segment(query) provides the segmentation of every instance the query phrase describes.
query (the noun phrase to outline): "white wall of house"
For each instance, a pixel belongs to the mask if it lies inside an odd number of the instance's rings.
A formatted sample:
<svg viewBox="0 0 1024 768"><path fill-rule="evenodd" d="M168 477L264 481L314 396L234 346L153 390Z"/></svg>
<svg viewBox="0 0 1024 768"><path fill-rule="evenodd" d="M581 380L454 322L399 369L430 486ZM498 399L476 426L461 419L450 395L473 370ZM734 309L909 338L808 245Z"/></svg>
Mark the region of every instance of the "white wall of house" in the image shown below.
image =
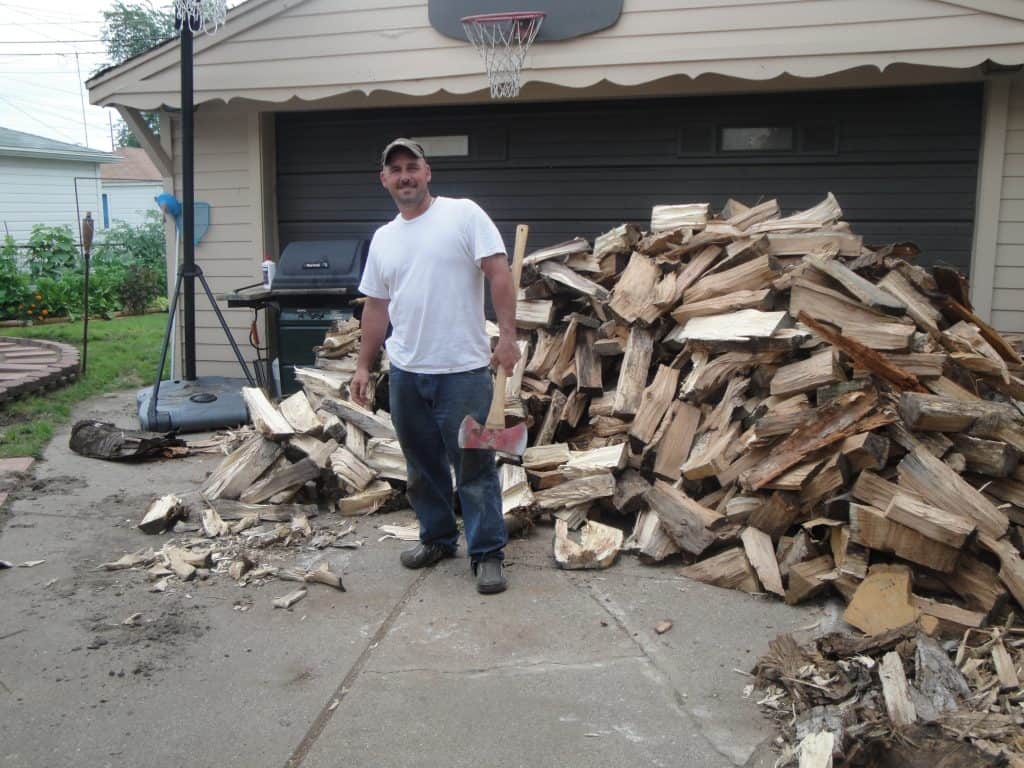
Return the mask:
<svg viewBox="0 0 1024 768"><path fill-rule="evenodd" d="M79 216L84 217L89 210L97 221L101 221L101 207L99 165L93 162L0 156L0 238L10 233L20 245L28 240L33 224L56 226L67 225L71 227L77 241L79 234ZM79 204L76 209L76 185Z"/></svg>
<svg viewBox="0 0 1024 768"><path fill-rule="evenodd" d="M156 196L163 192L163 185L159 182L147 181L105 180L102 184L102 194L105 199L107 220L111 226L116 221L122 221L132 226L138 226L145 222L147 213L151 211L160 212L154 200ZM99 219L102 223L104 210L101 206Z"/></svg>

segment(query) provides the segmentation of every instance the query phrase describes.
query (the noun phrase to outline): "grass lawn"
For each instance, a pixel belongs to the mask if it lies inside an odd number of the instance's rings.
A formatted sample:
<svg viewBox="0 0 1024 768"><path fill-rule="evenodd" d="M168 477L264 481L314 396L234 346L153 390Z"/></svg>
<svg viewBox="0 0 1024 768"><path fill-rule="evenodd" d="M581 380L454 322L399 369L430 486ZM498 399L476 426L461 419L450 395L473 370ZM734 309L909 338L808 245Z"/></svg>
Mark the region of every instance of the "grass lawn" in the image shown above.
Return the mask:
<svg viewBox="0 0 1024 768"><path fill-rule="evenodd" d="M68 421L74 405L94 395L142 386L153 381L167 315L161 313L108 320L90 319L87 373L68 386L27 396L0 406L0 458L20 456L38 456L52 437L56 427ZM0 329L0 335L48 339L72 344L81 350L82 322Z"/></svg>

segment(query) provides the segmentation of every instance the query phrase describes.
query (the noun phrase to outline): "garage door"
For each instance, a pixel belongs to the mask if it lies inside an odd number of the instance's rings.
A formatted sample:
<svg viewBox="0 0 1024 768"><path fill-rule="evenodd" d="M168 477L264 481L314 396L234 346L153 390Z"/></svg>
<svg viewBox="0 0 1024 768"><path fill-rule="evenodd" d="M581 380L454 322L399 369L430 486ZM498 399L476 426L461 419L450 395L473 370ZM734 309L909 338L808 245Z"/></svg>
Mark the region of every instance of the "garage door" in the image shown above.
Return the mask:
<svg viewBox="0 0 1024 768"><path fill-rule="evenodd" d="M421 137L438 149L431 158L434 194L473 198L489 212L510 244L516 222L531 224L531 249L580 235L592 237L625 221L646 222L654 204L707 201L718 210L730 196L748 204L776 197L786 213L811 206L832 190L854 229L873 245L910 239L923 248L923 263L942 263L967 271L970 258L982 104L981 87L974 85L561 104L494 104L469 108L283 113L277 117L277 153L279 230L282 248L289 241L369 235L396 212L377 178L379 150L395 135Z"/></svg>

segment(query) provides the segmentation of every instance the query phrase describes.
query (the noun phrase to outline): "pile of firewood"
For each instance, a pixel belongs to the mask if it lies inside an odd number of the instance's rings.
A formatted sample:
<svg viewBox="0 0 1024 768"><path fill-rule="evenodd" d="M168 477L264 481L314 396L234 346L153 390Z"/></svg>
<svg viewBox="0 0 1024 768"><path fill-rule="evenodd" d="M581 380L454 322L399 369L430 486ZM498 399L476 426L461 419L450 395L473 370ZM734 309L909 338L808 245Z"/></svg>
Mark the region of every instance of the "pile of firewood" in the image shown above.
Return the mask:
<svg viewBox="0 0 1024 768"><path fill-rule="evenodd" d="M1024 765L1024 716L1018 671L1024 663L1024 629L1009 624L986 630L968 630L959 641L939 642L912 624L860 640L839 634L829 634L801 648L788 633L778 637L754 668L757 681L746 689L746 696L756 695L759 706L777 721L782 735L778 766L797 764L803 768L826 768L834 763L851 766L959 766L975 768Z"/></svg>

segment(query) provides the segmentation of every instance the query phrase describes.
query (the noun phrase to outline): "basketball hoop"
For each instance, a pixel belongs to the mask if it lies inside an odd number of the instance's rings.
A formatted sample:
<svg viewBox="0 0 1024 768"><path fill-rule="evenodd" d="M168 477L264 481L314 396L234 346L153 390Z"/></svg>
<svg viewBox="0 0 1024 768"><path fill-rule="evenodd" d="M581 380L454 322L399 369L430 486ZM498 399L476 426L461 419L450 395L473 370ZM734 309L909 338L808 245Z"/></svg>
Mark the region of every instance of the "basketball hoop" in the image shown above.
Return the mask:
<svg viewBox="0 0 1024 768"><path fill-rule="evenodd" d="M188 22L189 29L194 33L201 32L209 34L216 32L217 28L225 23L227 9L225 0L174 0L173 4L177 18Z"/></svg>
<svg viewBox="0 0 1024 768"><path fill-rule="evenodd" d="M536 38L546 14L542 12L530 11L483 14L462 17L461 22L467 36L484 61L489 81L492 98L512 98L518 95L520 90L520 74L528 49Z"/></svg>

